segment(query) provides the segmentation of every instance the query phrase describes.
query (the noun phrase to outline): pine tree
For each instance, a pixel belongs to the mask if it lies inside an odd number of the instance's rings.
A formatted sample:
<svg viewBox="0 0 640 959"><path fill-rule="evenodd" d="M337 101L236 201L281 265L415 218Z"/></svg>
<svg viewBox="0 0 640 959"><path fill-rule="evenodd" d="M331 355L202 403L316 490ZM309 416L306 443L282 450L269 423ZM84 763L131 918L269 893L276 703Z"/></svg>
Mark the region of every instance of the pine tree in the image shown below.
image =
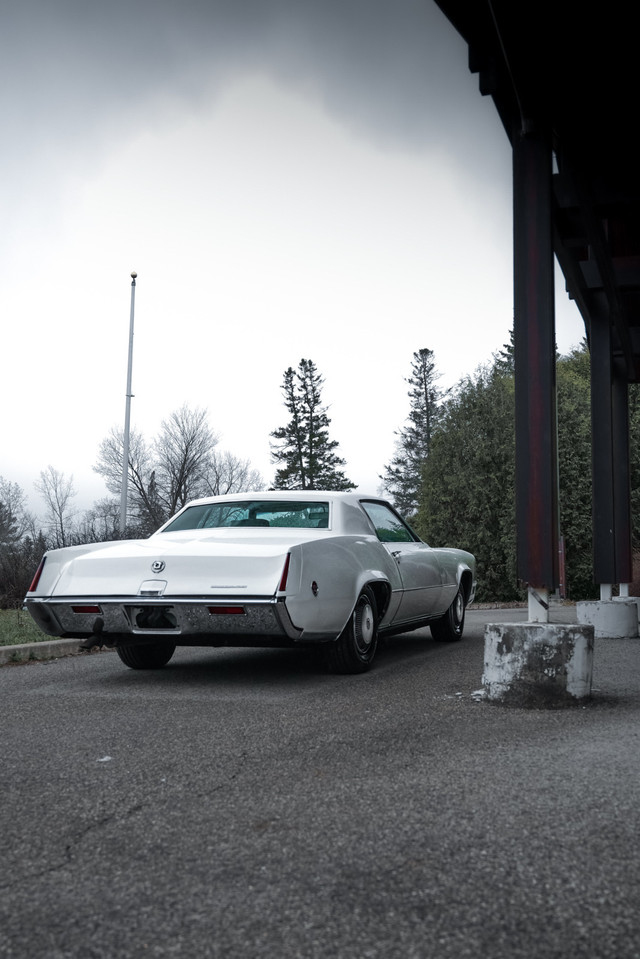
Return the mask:
<svg viewBox="0 0 640 959"><path fill-rule="evenodd" d="M475 553L478 565L478 601L515 601L524 595L517 581L515 503L515 378L506 353L495 354L493 365L478 368L472 376L465 377L443 400L424 473L420 509L414 523L421 537L434 545L457 545ZM589 353L585 342L557 362L559 493L561 528L566 547L566 585L570 598L593 598L591 444ZM632 418L631 449L640 448L633 440L640 430L640 418L635 433ZM637 495L640 466L635 481L632 467L632 495Z"/></svg>
<svg viewBox="0 0 640 959"><path fill-rule="evenodd" d="M435 368L434 355L430 349L424 348L414 352L410 376L406 381L409 385L410 409L407 426L397 432L396 453L381 477L383 487L399 511L408 516L414 515L419 506L423 469L430 449L433 430L437 419L440 394L435 385L438 376Z"/></svg>
<svg viewBox="0 0 640 959"><path fill-rule="evenodd" d="M514 485L515 457L514 378L487 364L459 382L442 403L428 458L424 468L420 510L415 521L416 531L433 546L458 546L476 554L479 601L521 599L516 574L515 502Z"/></svg>
<svg viewBox="0 0 640 959"><path fill-rule="evenodd" d="M322 405L322 387L324 382L312 360L301 359L297 371L290 367L284 373L282 388L285 406L290 416L288 424L275 430L270 434L275 442L271 442L272 460L279 465L275 475L274 489L320 489L343 490L353 489L355 484L348 480L341 468L346 462L335 454L338 442L329 438L330 420L327 415L327 408Z"/></svg>

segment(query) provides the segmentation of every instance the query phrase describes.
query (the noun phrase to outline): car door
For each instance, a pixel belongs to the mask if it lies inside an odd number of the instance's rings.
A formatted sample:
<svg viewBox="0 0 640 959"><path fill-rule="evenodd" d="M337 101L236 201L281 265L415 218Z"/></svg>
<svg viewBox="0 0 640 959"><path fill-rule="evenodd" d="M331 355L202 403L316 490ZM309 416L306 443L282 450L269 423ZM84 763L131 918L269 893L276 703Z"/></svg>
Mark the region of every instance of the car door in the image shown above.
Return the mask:
<svg viewBox="0 0 640 959"><path fill-rule="evenodd" d="M373 525L378 538L397 564L402 583L403 593L393 623L409 622L440 613L443 601L443 572L437 558L437 553L419 539L387 503L376 501L363 501L362 505Z"/></svg>

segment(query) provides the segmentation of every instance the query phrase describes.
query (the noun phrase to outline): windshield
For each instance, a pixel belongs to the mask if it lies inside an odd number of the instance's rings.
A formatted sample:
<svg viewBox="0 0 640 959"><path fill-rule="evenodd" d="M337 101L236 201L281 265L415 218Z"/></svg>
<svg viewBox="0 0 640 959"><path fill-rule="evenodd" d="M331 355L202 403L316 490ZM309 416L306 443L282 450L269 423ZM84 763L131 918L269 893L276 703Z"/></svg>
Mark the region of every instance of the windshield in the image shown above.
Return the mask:
<svg viewBox="0 0 640 959"><path fill-rule="evenodd" d="M237 527L314 528L329 528L329 504L325 502L293 502L258 500L196 505L187 508L164 528L162 532L172 532L182 530L208 529Z"/></svg>

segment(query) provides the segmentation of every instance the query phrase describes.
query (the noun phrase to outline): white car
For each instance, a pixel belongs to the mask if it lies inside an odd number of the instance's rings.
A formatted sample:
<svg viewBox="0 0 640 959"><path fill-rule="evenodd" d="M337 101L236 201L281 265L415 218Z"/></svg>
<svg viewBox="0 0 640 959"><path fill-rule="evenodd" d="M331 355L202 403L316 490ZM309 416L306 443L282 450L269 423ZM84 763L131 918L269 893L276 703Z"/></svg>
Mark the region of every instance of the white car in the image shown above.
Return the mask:
<svg viewBox="0 0 640 959"><path fill-rule="evenodd" d="M323 644L331 671L354 674L368 669L375 655L378 637L428 626L437 640L454 641L462 637L466 607L475 595L475 558L465 550L432 548L420 540L389 503L377 497L350 493L304 491L245 493L196 500L188 504L149 539L98 543L49 551L44 556L24 601L35 621L49 635L83 639L82 647L115 646L122 661L133 669L160 668L168 662L177 646L281 646Z"/></svg>

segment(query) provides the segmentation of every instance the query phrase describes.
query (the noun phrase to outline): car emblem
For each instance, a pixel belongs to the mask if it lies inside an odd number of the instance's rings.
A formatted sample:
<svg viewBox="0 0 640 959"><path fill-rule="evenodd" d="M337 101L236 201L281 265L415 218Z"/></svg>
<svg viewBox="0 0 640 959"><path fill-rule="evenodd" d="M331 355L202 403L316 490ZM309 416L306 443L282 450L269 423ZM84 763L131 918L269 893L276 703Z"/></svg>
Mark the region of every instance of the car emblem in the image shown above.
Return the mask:
<svg viewBox="0 0 640 959"><path fill-rule="evenodd" d="M165 562L160 560L155 561L151 564L151 568L154 573L159 573L163 571L165 567Z"/></svg>

